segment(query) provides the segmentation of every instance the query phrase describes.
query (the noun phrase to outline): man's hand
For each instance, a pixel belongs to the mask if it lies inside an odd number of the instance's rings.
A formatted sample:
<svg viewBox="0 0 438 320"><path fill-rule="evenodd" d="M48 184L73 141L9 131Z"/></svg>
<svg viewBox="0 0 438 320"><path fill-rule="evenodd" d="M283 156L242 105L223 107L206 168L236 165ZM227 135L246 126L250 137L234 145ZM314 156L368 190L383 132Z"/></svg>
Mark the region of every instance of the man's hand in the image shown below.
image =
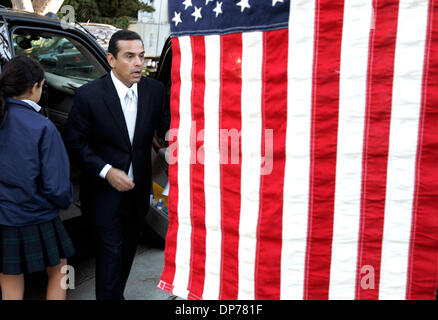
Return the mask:
<svg viewBox="0 0 438 320"><path fill-rule="evenodd" d="M125 192L130 190L133 189L135 184L133 182L124 171L115 168L111 168L106 174L106 178L111 185L113 187L120 192Z"/></svg>
<svg viewBox="0 0 438 320"><path fill-rule="evenodd" d="M165 143L162 139L158 137L156 131L152 141L152 145L155 152L158 153L159 149L165 147Z"/></svg>

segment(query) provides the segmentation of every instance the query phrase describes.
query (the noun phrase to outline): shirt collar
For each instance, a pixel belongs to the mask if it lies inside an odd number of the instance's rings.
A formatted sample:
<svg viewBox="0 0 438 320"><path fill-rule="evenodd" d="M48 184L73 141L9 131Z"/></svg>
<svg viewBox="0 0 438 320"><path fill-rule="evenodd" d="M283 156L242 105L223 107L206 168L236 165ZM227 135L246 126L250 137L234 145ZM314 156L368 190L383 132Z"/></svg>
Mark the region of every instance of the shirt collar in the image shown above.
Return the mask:
<svg viewBox="0 0 438 320"><path fill-rule="evenodd" d="M35 111L39 113L41 109L41 105L40 107L38 104L31 100L23 99L24 100L20 100L30 105Z"/></svg>
<svg viewBox="0 0 438 320"><path fill-rule="evenodd" d="M133 89L134 94L137 99L137 83L135 83L129 88L118 79L115 75L113 71L111 71L111 77L115 87L118 95L120 99L120 101L124 101L124 99L129 89Z"/></svg>

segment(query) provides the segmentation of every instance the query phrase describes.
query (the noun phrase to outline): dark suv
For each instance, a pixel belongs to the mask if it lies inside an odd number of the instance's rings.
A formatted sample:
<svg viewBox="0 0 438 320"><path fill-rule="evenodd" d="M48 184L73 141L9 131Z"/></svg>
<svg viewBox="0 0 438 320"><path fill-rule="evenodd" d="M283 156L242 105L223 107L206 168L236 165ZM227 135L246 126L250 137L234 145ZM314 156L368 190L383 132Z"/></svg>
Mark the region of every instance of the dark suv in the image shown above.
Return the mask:
<svg viewBox="0 0 438 320"><path fill-rule="evenodd" d="M46 84L39 104L42 108L42 112L55 124L59 131L63 134L63 129L73 102L75 90L84 84L101 76L110 71L110 67L106 59L106 53L91 34L79 24L68 24L67 29L65 23L56 17L46 17L30 13L13 10L0 6L0 53L1 67L8 60L17 55L26 55L37 58L46 70ZM69 209L61 211L61 219L65 222L68 229L82 228L79 198L79 173L72 163L71 170L71 178L75 191L74 201ZM167 182L167 177L165 173L167 166L163 165L158 152L153 152L153 162L160 164L153 168L153 177L163 184ZM161 225L156 225L157 233L163 237L167 228L167 222L162 213L152 208L147 217L147 221L161 221ZM77 243L86 241L80 231L81 237L75 237L73 233L73 240ZM149 198L149 194L144 196Z"/></svg>

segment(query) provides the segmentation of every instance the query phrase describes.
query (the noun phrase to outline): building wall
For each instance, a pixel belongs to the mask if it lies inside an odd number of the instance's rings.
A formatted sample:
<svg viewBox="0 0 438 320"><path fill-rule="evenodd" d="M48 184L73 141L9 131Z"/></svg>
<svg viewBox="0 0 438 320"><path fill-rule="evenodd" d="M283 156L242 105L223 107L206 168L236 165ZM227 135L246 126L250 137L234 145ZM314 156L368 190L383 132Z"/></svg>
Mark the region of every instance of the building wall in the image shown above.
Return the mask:
<svg viewBox="0 0 438 320"><path fill-rule="evenodd" d="M138 16L138 20L139 22L148 23L169 24L168 9L168 0L154 0L152 4L152 5L155 9L155 11L151 13L139 11ZM146 0L142 1L150 4L150 1Z"/></svg>
<svg viewBox="0 0 438 320"><path fill-rule="evenodd" d="M170 25L162 25L150 23L137 23L135 26L135 31L142 37L144 44L145 48L146 56L151 57L156 57L160 56L163 47L166 40L170 34Z"/></svg>
<svg viewBox="0 0 438 320"><path fill-rule="evenodd" d="M153 5L156 11L152 13L143 12L139 11L138 16L138 21L135 25L131 25L129 29L136 31L142 38L145 46L146 56L151 57L156 57L160 56L163 47L166 40L170 34L170 27L168 15L168 0L154 0Z"/></svg>

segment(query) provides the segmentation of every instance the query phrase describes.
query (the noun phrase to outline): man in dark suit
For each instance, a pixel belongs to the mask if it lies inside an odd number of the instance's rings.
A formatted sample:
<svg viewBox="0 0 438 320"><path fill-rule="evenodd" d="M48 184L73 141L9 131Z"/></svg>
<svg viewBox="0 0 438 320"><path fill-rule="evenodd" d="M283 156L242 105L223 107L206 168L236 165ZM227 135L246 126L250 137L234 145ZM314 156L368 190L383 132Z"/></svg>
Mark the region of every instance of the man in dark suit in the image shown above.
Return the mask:
<svg viewBox="0 0 438 320"><path fill-rule="evenodd" d="M82 213L90 218L96 238L96 299L101 300L124 300L123 294L138 244L145 215L148 209L151 180L151 149L154 133L163 138L169 127L170 117L165 102L165 88L160 82L141 76L144 60L144 47L140 36L134 32L122 29L114 34L109 43L107 59L112 69L110 73L85 85L77 90L72 108L65 129L65 138L68 149L81 170L80 194Z"/></svg>

